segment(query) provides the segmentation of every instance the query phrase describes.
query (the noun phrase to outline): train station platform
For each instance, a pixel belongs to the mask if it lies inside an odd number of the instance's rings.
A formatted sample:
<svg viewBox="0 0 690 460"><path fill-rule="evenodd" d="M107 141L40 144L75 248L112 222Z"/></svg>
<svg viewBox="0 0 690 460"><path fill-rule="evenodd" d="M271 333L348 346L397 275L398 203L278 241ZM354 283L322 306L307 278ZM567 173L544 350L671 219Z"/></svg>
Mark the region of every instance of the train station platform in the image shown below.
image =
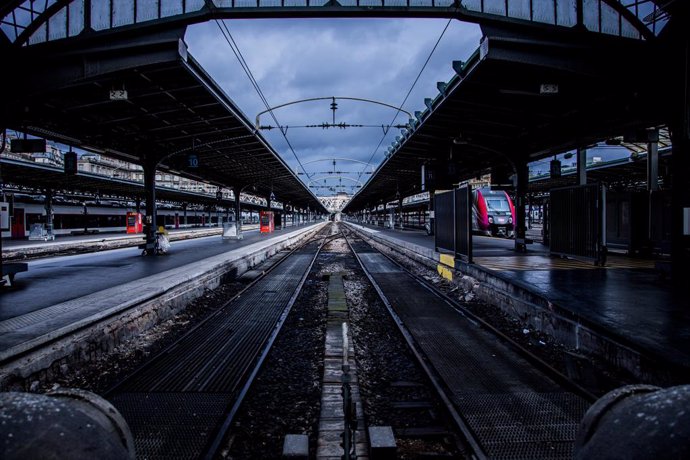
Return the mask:
<svg viewBox="0 0 690 460"><path fill-rule="evenodd" d="M52 240L36 240L3 238L2 249L3 260L9 261L29 259L81 252L92 252L138 245L143 240L143 234L129 234L122 232L85 233L78 232L68 235L59 234ZM222 234L222 227L216 227L206 226L204 227L192 227L167 230L171 241L175 241L217 235ZM257 230L259 225L243 225L243 232Z"/></svg>
<svg viewBox="0 0 690 460"><path fill-rule="evenodd" d="M175 314L207 289L215 287L226 277L240 274L274 254L312 235L323 225L312 223L278 230L271 234L262 234L257 231L245 232L243 240L222 240L220 235L174 242L167 255L143 258L137 246L102 252L50 258L29 262L29 271L16 279L15 285L0 296L0 388L11 378L27 377L62 360L81 359L94 351L111 349L141 331Z"/></svg>
<svg viewBox="0 0 690 460"><path fill-rule="evenodd" d="M690 375L690 313L687 296L672 289L671 284L656 268L653 260L628 257L622 254L610 254L605 267L598 267L583 261L550 256L547 247L537 243L529 245L527 253L519 253L513 250L514 240L473 236L473 264L456 263L456 268L444 267L453 273L459 283L475 287L481 299L500 307L509 314L556 338L566 346L592 352L628 370L643 380L651 371L657 375L665 369L676 375ZM441 263L441 253L435 251L434 237L417 230L395 230L367 225L348 223L363 234L398 251L415 255L417 259L431 266Z"/></svg>

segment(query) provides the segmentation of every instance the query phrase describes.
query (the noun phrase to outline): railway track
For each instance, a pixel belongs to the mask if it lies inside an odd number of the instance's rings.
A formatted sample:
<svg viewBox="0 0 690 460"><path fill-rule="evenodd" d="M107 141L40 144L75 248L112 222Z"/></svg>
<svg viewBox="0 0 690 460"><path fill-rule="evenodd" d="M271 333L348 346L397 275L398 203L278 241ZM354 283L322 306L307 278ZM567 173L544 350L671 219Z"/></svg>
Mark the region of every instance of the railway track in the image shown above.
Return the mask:
<svg viewBox="0 0 690 460"><path fill-rule="evenodd" d="M464 439L469 457L480 458L532 459L537 458L571 458L578 425L587 408L595 398L549 366L468 312L424 281L413 275L354 235L351 231L346 230L349 245L363 270L375 288L435 388Z"/></svg>
<svg viewBox="0 0 690 460"><path fill-rule="evenodd" d="M149 459L179 459L212 458L217 455L231 422L290 310L320 250L329 238L323 238L323 231L285 257L214 313L107 392L105 396L120 410L133 432L137 456Z"/></svg>

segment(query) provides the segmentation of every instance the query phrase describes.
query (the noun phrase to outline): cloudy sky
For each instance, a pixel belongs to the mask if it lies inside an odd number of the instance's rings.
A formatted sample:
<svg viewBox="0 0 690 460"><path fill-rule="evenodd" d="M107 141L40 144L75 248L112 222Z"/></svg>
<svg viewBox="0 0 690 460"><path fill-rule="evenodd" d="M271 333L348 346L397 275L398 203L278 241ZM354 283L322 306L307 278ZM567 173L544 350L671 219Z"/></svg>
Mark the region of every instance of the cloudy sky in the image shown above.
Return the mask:
<svg viewBox="0 0 690 460"><path fill-rule="evenodd" d="M269 104L274 106L301 99L324 97L350 97L376 100L396 107L400 106L449 21L424 19L293 20L238 20L225 22ZM301 128L296 126L333 122L330 101L318 101L290 106L273 112L282 126L291 126L286 133L296 157L278 130L261 131L265 137L295 172L302 172L297 157L310 177L300 174L316 195L332 195L334 191L327 188L341 184L347 186L344 191L353 192L358 177L363 181L371 176L358 174L376 167L383 160L385 151L401 130L392 128L375 151L385 134L380 125L405 124L409 116L400 112L393 123L396 110L372 104L340 100L336 114L336 123L369 124L379 127L341 129ZM186 37L190 52L219 84L250 120L266 109L222 34L217 21L189 27ZM437 93L436 82L449 80L453 76L452 60L466 60L479 45L481 33L476 25L452 21L402 109L412 112L424 109L424 97L434 97ZM331 161L314 161L335 158L354 159L372 165L336 160L336 170L347 172L343 179L325 178L323 173L335 169ZM276 125L268 113L261 117L261 125Z"/></svg>

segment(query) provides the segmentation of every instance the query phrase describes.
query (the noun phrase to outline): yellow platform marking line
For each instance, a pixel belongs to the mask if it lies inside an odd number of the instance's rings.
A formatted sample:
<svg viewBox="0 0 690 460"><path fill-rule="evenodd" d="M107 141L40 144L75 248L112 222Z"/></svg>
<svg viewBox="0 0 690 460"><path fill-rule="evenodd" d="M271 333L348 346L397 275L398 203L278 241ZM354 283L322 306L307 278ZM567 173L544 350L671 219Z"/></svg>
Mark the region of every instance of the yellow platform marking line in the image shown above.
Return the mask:
<svg viewBox="0 0 690 460"><path fill-rule="evenodd" d="M600 268L617 269L654 268L654 261L649 260L629 259L619 258L609 259L604 267L595 266L593 263L572 259L555 258L540 256L518 256L514 257L481 257L473 259L475 263L491 270L498 271L515 270L588 270Z"/></svg>
<svg viewBox="0 0 690 460"><path fill-rule="evenodd" d="M451 268L455 268L455 260L453 256L445 254L439 254L439 260L441 264L446 265L446 266Z"/></svg>
<svg viewBox="0 0 690 460"><path fill-rule="evenodd" d="M439 275L448 280L451 281L453 280L453 273L455 266L455 260L453 256L445 254L439 254L439 264L437 264L437 271Z"/></svg>

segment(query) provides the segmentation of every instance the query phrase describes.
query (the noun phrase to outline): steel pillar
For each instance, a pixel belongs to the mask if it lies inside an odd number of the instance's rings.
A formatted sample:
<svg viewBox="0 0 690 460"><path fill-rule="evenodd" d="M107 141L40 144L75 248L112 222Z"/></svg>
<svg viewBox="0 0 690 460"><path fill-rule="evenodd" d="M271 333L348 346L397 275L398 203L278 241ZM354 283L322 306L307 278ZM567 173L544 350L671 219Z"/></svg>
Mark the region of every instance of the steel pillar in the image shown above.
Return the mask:
<svg viewBox="0 0 690 460"><path fill-rule="evenodd" d="M669 125L671 132L672 147L671 170L672 193L671 220L671 268L673 284L684 292L687 292L687 268L690 264L690 189L687 185L690 172L690 32L685 21L682 26L679 20L675 22L676 29L669 32L669 36L673 37L672 62L678 63L673 69L675 74L672 80L675 84L670 96L673 103L671 107L671 121ZM690 5L683 3L678 9L678 13L690 18Z"/></svg>
<svg viewBox="0 0 690 460"><path fill-rule="evenodd" d="M156 233L157 225L156 216L157 212L155 186L156 186L156 168L157 162L145 162L143 166L144 185L145 189L146 213L144 229L146 255L155 255L154 247L156 239Z"/></svg>
<svg viewBox="0 0 690 460"><path fill-rule="evenodd" d="M516 172L517 180L515 210L516 212L515 233L515 250L518 252L526 252L526 215L525 210L528 181L528 167L527 163L516 164Z"/></svg>
<svg viewBox="0 0 690 460"><path fill-rule="evenodd" d="M652 142L648 142L647 147L647 190L650 192L655 192L659 190L658 179L658 142L654 141Z"/></svg>
<svg viewBox="0 0 690 460"><path fill-rule="evenodd" d="M54 238L53 225L53 220L54 216L53 209L53 189L47 189L43 192L45 192L45 200L46 222L46 228L47 234Z"/></svg>
<svg viewBox="0 0 690 460"><path fill-rule="evenodd" d="M586 154L587 150L584 148L577 148L577 185L587 185L586 162Z"/></svg>
<svg viewBox="0 0 690 460"><path fill-rule="evenodd" d="M429 226L428 235L435 235L435 215L434 196L435 190L431 189L429 191L429 202L428 206L429 214Z"/></svg>
<svg viewBox="0 0 690 460"><path fill-rule="evenodd" d="M5 284L5 280L2 275L3 271L2 240L2 228L0 228L0 287ZM2 140L0 144L0 154L5 151L6 143L5 128L3 123L3 127L0 130L0 135L2 136ZM0 199L4 201L4 183L2 177L2 167L0 164ZM11 222L9 226L11 233Z"/></svg>

